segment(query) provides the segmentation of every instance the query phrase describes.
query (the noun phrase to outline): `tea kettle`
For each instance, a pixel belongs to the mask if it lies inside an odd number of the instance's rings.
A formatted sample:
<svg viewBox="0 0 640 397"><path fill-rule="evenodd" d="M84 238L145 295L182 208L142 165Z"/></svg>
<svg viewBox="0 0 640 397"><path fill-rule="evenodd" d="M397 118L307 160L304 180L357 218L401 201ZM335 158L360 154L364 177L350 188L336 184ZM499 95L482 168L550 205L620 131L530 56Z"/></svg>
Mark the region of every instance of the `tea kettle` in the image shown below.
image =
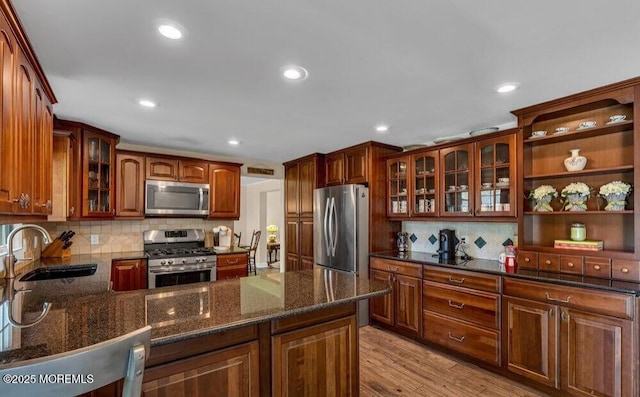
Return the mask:
<svg viewBox="0 0 640 397"><path fill-rule="evenodd" d="M406 252L408 247L408 233L406 232L398 232L397 235L397 246L399 251L402 252Z"/></svg>

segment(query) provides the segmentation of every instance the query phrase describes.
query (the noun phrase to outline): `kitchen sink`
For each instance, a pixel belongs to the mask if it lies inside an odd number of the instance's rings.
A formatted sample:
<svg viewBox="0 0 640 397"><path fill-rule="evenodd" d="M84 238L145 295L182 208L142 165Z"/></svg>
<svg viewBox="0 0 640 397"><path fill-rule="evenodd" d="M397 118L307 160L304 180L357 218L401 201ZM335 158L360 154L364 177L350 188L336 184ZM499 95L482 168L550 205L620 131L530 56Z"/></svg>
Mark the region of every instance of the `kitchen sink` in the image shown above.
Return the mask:
<svg viewBox="0 0 640 397"><path fill-rule="evenodd" d="M97 264L82 264L80 265L71 265L49 266L37 268L27 273L20 278L20 281L32 281L79 277L91 276L96 273Z"/></svg>

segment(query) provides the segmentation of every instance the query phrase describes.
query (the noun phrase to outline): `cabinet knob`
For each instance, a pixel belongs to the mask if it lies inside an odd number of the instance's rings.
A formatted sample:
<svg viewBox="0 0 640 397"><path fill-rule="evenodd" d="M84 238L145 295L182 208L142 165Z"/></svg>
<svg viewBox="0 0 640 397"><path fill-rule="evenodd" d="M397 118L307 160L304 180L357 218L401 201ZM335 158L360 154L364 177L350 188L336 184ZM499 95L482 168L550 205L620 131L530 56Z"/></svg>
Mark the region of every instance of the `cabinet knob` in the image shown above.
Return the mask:
<svg viewBox="0 0 640 397"><path fill-rule="evenodd" d="M567 265L569 268L573 268L574 266L575 265L571 262L568 262Z"/></svg>
<svg viewBox="0 0 640 397"><path fill-rule="evenodd" d="M629 269L625 267L624 266L621 270L621 272L627 274L625 273L629 273Z"/></svg>
<svg viewBox="0 0 640 397"><path fill-rule="evenodd" d="M69 212L72 216L73 215L75 211L75 207L71 207L69 208Z"/></svg>
<svg viewBox="0 0 640 397"><path fill-rule="evenodd" d="M595 270L599 270L601 269L600 265L594 265L593 268Z"/></svg>
<svg viewBox="0 0 640 397"><path fill-rule="evenodd" d="M561 318L563 321L567 321L568 317L568 316L566 311L562 310L561 313Z"/></svg>
<svg viewBox="0 0 640 397"><path fill-rule="evenodd" d="M527 263L531 262L530 261L530 258L528 257L527 257L523 260Z"/></svg>
<svg viewBox="0 0 640 397"><path fill-rule="evenodd" d="M545 263L546 265L550 265L552 263L551 260L546 260Z"/></svg>

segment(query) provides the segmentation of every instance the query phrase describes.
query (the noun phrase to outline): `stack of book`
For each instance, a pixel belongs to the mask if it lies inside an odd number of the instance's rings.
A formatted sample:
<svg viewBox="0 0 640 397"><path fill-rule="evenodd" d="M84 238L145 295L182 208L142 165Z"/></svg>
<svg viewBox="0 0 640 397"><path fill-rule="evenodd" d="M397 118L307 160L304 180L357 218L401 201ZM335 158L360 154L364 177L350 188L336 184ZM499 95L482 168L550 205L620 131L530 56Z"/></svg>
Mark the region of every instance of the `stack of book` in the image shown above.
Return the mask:
<svg viewBox="0 0 640 397"><path fill-rule="evenodd" d="M594 251L599 251L603 250L603 241L589 241L559 240L555 240L554 244L554 248L567 249L577 250Z"/></svg>

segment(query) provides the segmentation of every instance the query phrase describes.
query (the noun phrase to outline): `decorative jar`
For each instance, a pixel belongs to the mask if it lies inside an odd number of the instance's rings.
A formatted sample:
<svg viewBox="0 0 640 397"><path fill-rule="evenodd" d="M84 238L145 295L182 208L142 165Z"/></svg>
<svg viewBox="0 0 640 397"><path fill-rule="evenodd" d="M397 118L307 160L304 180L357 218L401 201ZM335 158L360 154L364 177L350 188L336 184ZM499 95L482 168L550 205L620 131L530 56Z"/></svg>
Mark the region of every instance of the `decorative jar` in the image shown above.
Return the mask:
<svg viewBox="0 0 640 397"><path fill-rule="evenodd" d="M587 161L586 157L579 155L580 149L570 149L571 155L564 160L564 164L567 170L571 172L576 171L582 170L585 168Z"/></svg>
<svg viewBox="0 0 640 397"><path fill-rule="evenodd" d="M584 224L585 223L572 223L571 228L571 240L578 241L584 241L586 238L586 228Z"/></svg>

